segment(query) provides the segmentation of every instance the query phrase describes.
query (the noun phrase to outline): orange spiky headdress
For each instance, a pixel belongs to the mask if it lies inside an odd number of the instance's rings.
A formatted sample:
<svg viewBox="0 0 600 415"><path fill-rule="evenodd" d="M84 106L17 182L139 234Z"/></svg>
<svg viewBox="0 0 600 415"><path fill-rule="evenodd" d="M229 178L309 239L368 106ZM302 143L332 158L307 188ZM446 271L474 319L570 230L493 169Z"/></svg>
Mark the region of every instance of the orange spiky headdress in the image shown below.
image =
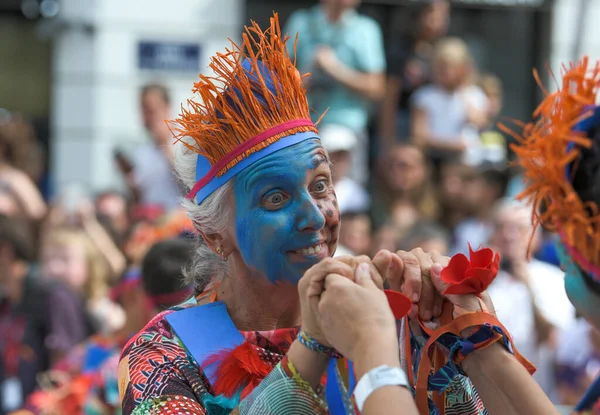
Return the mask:
<svg viewBox="0 0 600 415"><path fill-rule="evenodd" d="M177 140L190 136L196 144L184 143L188 148L198 154L196 173L196 184L187 197L200 203L214 191L243 169L271 153L311 138L318 138L315 124L311 121L306 92L302 84L302 78L289 56L286 46L289 36L282 38L277 13L270 20L270 26L265 32L254 22L244 29L242 47L231 41L231 48L212 57L209 67L214 71L215 76L200 75L200 80L194 84L193 92L199 95L199 101L188 100L188 109L182 108L180 117L169 124Z"/></svg>
<svg viewBox="0 0 600 415"><path fill-rule="evenodd" d="M592 133L600 123L600 112L595 106L600 86L600 62L591 68L588 64L588 58L579 62L563 68L562 84L554 94L544 90L546 97L534 113L534 121L524 126L522 134L517 134L505 127L502 129L517 139L518 143L512 147L518 157L519 164L524 168L526 188L517 198L532 200L535 206L533 219L535 226L541 225L550 230L558 232L562 243L559 254L569 263L567 256L596 281L600 281L600 214L596 201L589 197L583 197L593 183L582 175L589 175L587 156L594 144ZM539 77L535 72L536 80L541 84Z"/></svg>

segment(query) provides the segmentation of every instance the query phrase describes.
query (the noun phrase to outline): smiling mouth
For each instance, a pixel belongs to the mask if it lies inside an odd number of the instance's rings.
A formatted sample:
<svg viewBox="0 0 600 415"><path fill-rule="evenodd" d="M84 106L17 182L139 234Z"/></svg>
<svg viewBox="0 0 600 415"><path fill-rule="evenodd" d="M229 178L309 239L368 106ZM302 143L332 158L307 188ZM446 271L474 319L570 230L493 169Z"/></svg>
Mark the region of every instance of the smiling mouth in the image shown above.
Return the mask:
<svg viewBox="0 0 600 415"><path fill-rule="evenodd" d="M301 249L292 251L291 252L295 254L306 255L311 255L318 254L322 252L326 249L326 247L325 243L321 243L316 245Z"/></svg>

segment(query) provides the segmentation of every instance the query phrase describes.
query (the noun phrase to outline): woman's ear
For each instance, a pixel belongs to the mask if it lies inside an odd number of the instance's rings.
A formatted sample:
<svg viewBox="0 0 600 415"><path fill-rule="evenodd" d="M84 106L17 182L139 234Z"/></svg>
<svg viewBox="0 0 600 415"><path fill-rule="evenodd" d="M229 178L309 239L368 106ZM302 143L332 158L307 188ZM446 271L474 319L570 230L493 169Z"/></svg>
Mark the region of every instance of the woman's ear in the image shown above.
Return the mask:
<svg viewBox="0 0 600 415"><path fill-rule="evenodd" d="M200 231L200 235L203 239L208 247L215 253L220 249L222 252L223 248L222 247L224 239L222 234L218 233L207 234L207 233Z"/></svg>

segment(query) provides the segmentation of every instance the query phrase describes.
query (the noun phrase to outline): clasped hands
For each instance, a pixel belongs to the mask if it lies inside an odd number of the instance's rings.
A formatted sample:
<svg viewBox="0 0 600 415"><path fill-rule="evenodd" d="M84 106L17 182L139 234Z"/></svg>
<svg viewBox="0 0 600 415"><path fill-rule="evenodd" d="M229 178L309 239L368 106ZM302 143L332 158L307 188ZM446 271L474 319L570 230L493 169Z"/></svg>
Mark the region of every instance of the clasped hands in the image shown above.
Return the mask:
<svg viewBox="0 0 600 415"><path fill-rule="evenodd" d="M326 259L308 270L299 283L303 330L324 345L333 347L350 360L354 360L360 355L385 348L398 349L396 322L383 289L385 280L391 290L401 292L413 302L407 317L412 318L419 317L424 323L440 316L445 298L464 309L477 310L480 301L473 295L450 295L445 297L441 294L447 286L441 279L441 272L451 259L436 252L425 252L419 248L409 252L399 251L395 254L385 250L379 252L372 260L366 256L344 256Z"/></svg>

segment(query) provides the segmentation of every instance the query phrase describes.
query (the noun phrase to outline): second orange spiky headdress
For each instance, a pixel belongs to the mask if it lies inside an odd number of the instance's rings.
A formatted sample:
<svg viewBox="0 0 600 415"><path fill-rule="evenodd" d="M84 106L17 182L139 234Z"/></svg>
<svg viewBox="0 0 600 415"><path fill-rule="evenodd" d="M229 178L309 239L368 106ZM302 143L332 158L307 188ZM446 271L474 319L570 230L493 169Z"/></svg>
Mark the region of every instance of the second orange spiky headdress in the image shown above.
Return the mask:
<svg viewBox="0 0 600 415"><path fill-rule="evenodd" d="M517 197L534 201L534 224L559 233L561 241L560 251L561 257L567 255L583 270L596 281L600 281L600 213L596 201L582 197L582 189L577 188L575 178L582 173L583 155L594 145L591 133L600 121L600 112L595 105L600 88L600 63L590 67L587 57L578 63L563 69L562 85L552 94L544 90L546 97L534 113L534 121L524 126L522 134L516 134L505 128L518 142L513 148L524 171L526 189Z"/></svg>
<svg viewBox="0 0 600 415"><path fill-rule="evenodd" d="M214 76L200 75L200 80L194 84L193 92L199 96L199 100L188 100L188 109L183 108L179 117L169 124L176 138L192 137L194 144L185 143L187 147L198 154L196 173L196 184L186 197L200 203L214 191L246 167L272 153L311 138L318 138L315 124L311 121L306 92L302 84L302 77L291 60L286 46L289 36L282 38L277 13L270 20L270 27L263 32L255 22L244 30L241 48L232 41L231 48L212 57L209 67L214 71Z"/></svg>

